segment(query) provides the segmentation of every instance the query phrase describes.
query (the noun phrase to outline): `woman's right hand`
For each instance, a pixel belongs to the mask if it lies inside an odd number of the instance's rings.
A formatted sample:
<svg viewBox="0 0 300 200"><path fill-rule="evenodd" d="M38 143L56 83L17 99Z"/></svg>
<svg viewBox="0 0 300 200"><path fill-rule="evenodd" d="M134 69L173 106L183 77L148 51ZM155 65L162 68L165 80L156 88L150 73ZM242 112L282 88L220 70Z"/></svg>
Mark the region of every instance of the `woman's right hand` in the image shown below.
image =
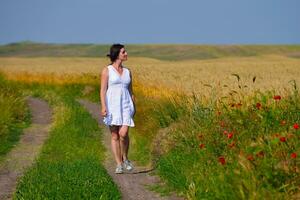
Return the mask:
<svg viewBox="0 0 300 200"><path fill-rule="evenodd" d="M105 107L101 109L101 113L102 117L106 117L107 115L107 109Z"/></svg>

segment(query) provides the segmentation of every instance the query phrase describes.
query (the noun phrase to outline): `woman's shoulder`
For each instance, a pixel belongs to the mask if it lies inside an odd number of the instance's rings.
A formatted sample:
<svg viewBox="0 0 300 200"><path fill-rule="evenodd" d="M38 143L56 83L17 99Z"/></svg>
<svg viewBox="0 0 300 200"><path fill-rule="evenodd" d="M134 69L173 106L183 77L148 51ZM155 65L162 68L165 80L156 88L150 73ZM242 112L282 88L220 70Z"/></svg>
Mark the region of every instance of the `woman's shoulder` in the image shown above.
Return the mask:
<svg viewBox="0 0 300 200"><path fill-rule="evenodd" d="M123 65L123 69L124 69L129 72L131 71L128 67L124 66Z"/></svg>
<svg viewBox="0 0 300 200"><path fill-rule="evenodd" d="M106 65L108 66L103 67L102 72L102 74L107 74L110 68L110 65Z"/></svg>
<svg viewBox="0 0 300 200"><path fill-rule="evenodd" d="M110 64L108 65L103 68L103 71L107 71L106 72L110 71L113 66Z"/></svg>

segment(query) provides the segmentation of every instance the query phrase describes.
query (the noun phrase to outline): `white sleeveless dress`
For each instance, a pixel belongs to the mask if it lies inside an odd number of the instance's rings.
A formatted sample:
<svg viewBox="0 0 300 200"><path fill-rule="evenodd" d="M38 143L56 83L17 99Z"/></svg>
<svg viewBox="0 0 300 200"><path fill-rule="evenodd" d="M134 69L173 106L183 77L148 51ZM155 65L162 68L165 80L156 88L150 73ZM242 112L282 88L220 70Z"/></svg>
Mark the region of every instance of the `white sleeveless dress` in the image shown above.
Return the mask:
<svg viewBox="0 0 300 200"><path fill-rule="evenodd" d="M123 67L123 72L121 75L112 65L108 65L108 86L106 96L107 116L103 118L103 123L109 126L114 125L120 126L123 125L131 126L129 127L134 127L134 122L132 118L135 111L133 102L131 96L129 92L129 87L131 80L130 76L130 72L127 68Z"/></svg>

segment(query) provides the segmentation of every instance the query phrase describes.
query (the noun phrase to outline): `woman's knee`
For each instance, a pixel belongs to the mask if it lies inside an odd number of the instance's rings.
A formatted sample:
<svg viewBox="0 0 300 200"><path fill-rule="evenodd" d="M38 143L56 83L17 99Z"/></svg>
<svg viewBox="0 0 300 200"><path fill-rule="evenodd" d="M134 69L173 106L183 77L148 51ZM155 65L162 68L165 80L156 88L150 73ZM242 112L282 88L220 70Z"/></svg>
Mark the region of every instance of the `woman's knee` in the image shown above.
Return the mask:
<svg viewBox="0 0 300 200"><path fill-rule="evenodd" d="M120 139L123 140L127 139L128 137L128 131L124 131L120 130L119 133Z"/></svg>
<svg viewBox="0 0 300 200"><path fill-rule="evenodd" d="M120 140L122 140L123 141L128 139L128 134L122 134L124 135L120 135Z"/></svg>
<svg viewBox="0 0 300 200"><path fill-rule="evenodd" d="M128 136L128 127L126 126L122 126L119 130L119 136L123 138L129 137Z"/></svg>
<svg viewBox="0 0 300 200"><path fill-rule="evenodd" d="M111 135L111 139L115 141L118 141L120 138L119 134L116 132L112 132Z"/></svg>

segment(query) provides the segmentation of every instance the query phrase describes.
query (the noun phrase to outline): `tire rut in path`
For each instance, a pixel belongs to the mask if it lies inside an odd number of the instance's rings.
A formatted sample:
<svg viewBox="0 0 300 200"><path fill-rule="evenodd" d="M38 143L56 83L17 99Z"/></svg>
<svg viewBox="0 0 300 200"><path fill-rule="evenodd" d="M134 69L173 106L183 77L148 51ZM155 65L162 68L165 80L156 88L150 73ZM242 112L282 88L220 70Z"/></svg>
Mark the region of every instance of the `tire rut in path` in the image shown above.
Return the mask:
<svg viewBox="0 0 300 200"><path fill-rule="evenodd" d="M91 102L83 99L77 101L86 108L89 112L97 121L103 131L104 131L102 140L107 150L106 160L105 161L104 166L114 181L118 186L121 192L123 200L168 200L178 200L183 199L174 195L167 197L162 197L158 194L148 190L144 187L147 185L152 185L160 182L159 177L155 176L152 176L147 172L152 171L141 166L136 166L133 172L121 174L115 174L114 172L116 165L111 150L111 138L110 133L107 127L102 123L102 119L100 115L100 105Z"/></svg>
<svg viewBox="0 0 300 200"><path fill-rule="evenodd" d="M15 147L9 152L3 161L0 165L0 200L8 199L12 199L13 194L16 188L17 182L21 176L22 176L26 169L32 165L48 135L51 123L52 111L47 103L43 100L31 97L28 97L27 100L31 113L32 117L32 123L30 127L25 129L21 136L19 141Z"/></svg>

